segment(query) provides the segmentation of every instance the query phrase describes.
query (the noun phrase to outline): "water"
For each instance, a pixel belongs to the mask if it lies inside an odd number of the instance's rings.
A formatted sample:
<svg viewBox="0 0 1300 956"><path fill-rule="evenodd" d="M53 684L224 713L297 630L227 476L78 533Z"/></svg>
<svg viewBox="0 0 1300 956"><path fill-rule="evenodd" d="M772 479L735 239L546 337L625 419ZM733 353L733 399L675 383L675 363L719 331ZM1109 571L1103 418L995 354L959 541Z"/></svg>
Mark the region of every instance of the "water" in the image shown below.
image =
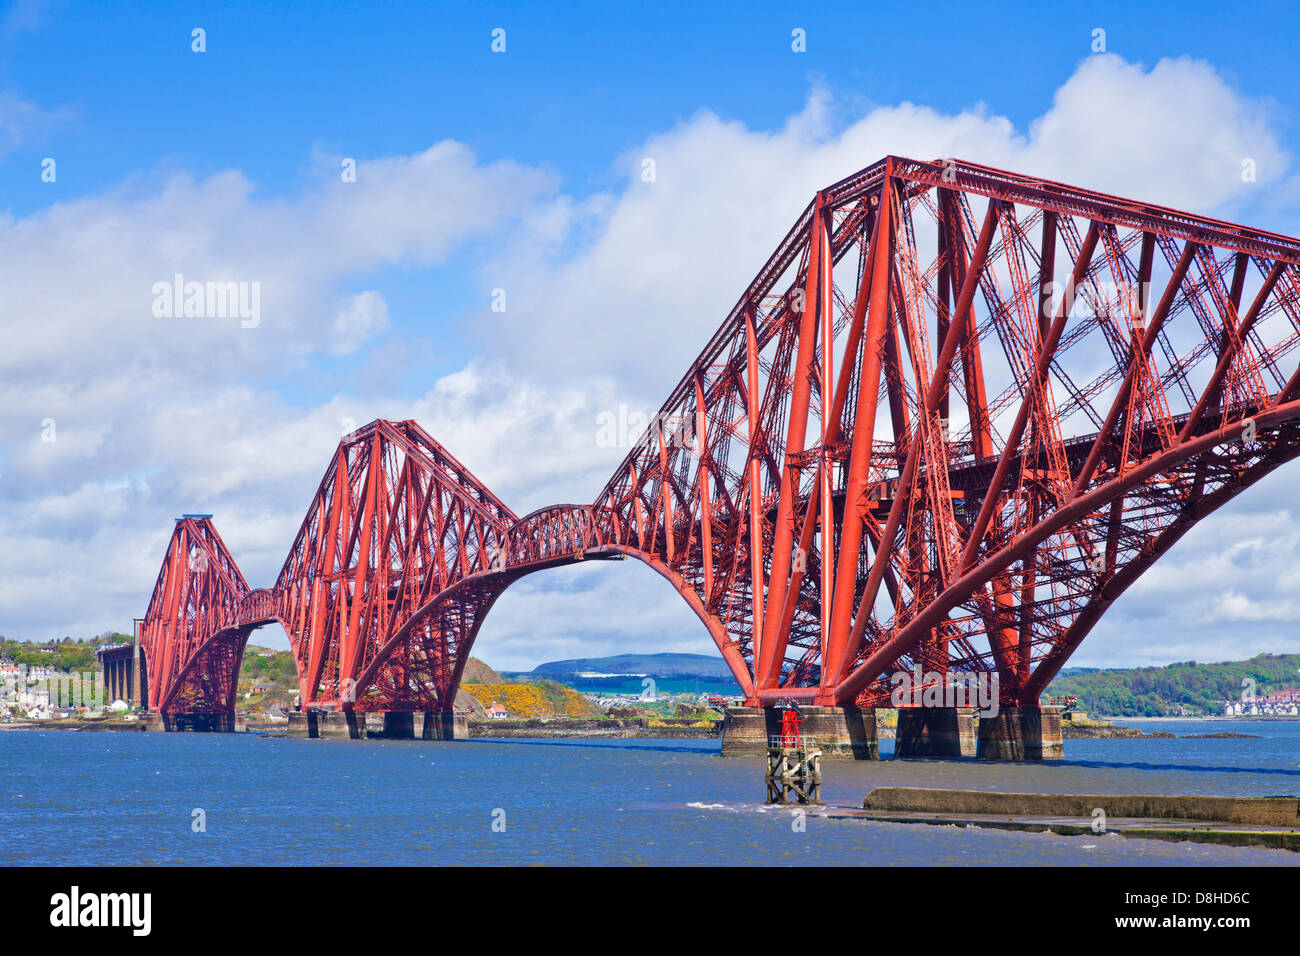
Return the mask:
<svg viewBox="0 0 1300 956"><path fill-rule="evenodd" d="M1097 835L1079 837L807 817L805 833L793 830L791 811L764 807L761 759L721 759L713 740L474 740L451 743L312 741L229 735L0 731L0 865L157 864L871 864L1300 865L1300 854L1274 850L1166 843ZM825 762L823 796L828 803L860 807L865 792L878 785L945 786L1006 791L1274 795L1300 792L1300 722L1131 722L1180 734L1232 731L1261 735L1253 740L1136 739L1066 740L1066 760L1050 764L995 765L964 761ZM206 811L206 832L192 832L195 808ZM492 831L504 810L505 832ZM882 753L892 754L892 741L882 740Z"/></svg>

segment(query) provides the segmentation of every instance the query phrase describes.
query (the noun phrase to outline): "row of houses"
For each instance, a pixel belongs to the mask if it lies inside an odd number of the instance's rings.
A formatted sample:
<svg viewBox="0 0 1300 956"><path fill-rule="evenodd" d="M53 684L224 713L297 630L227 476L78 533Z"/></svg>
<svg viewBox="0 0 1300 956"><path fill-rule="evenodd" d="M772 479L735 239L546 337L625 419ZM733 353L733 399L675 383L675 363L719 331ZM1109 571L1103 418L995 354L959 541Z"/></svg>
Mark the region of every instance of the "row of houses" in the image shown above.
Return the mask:
<svg viewBox="0 0 1300 956"><path fill-rule="evenodd" d="M1225 716L1300 716L1300 689L1288 689L1265 695L1223 702Z"/></svg>
<svg viewBox="0 0 1300 956"><path fill-rule="evenodd" d="M36 721L52 719L64 719L87 716L99 716L103 714L102 709L88 707L84 705L72 706L62 706L52 705L47 698L33 695L16 701L0 702L0 721L11 722L14 718L14 711L18 710L18 715L24 719ZM128 705L121 701L117 701L106 709L116 712L128 710Z"/></svg>
<svg viewBox="0 0 1300 956"><path fill-rule="evenodd" d="M12 684L47 680L60 676L61 672L53 668L39 666L30 668L9 659L0 659L0 682Z"/></svg>

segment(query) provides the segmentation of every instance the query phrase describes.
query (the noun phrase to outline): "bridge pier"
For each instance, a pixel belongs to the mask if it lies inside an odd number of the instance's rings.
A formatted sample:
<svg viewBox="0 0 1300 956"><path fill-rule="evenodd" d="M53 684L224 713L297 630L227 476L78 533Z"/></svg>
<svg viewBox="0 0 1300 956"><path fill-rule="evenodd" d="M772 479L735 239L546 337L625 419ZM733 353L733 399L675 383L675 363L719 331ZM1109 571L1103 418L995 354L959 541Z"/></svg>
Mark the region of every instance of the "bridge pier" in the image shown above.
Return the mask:
<svg viewBox="0 0 1300 956"><path fill-rule="evenodd" d="M816 744L823 757L851 757L855 759L880 759L874 709L866 709L800 705L800 733ZM776 708L750 707L727 708L722 725L722 756L767 756L769 737L781 735L781 711Z"/></svg>
<svg viewBox="0 0 1300 956"><path fill-rule="evenodd" d="M295 738L326 739L364 739L366 735L366 714L350 711L303 710L290 712L287 736Z"/></svg>
<svg viewBox="0 0 1300 956"><path fill-rule="evenodd" d="M970 757L992 761L1033 761L1063 759L1064 753L1059 708L1001 707L996 715L980 717L975 709L950 707L928 708L899 708L895 748L895 756L903 758L955 758Z"/></svg>
<svg viewBox="0 0 1300 956"><path fill-rule="evenodd" d="M437 711L431 712L402 712L390 711L382 713L382 731L370 735L391 739L454 740L468 738L468 714Z"/></svg>
<svg viewBox="0 0 1300 956"><path fill-rule="evenodd" d="M977 759L999 761L1034 761L1064 759L1060 707L1031 708L1027 707L1002 707L995 716L979 719Z"/></svg>
<svg viewBox="0 0 1300 956"><path fill-rule="evenodd" d="M382 739L455 740L468 738L468 715L463 713L403 711L372 712L305 710L290 713L288 735L293 738L316 739Z"/></svg>
<svg viewBox="0 0 1300 956"><path fill-rule="evenodd" d="M897 758L955 758L975 756L977 750L975 709L952 707L899 707L894 753Z"/></svg>
<svg viewBox="0 0 1300 956"><path fill-rule="evenodd" d="M169 714L149 713L143 716L147 731L166 732L203 732L230 733L244 730L244 722L234 714Z"/></svg>
<svg viewBox="0 0 1300 956"><path fill-rule="evenodd" d="M110 705L119 699L133 707L145 706L147 699L147 681L143 657L137 635L136 642L129 644L103 645L95 652L101 665L105 704Z"/></svg>

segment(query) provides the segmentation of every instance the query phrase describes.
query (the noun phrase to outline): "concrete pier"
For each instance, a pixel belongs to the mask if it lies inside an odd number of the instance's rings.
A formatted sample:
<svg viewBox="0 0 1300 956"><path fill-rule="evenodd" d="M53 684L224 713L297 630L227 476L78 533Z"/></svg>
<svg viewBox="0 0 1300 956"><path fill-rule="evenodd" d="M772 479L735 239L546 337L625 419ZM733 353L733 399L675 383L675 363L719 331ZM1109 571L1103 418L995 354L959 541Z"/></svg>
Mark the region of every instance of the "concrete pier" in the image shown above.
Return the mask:
<svg viewBox="0 0 1300 956"><path fill-rule="evenodd" d="M364 713L337 711L306 710L290 712L287 737L318 739L366 739L366 717Z"/></svg>
<svg viewBox="0 0 1300 956"><path fill-rule="evenodd" d="M1300 801L1295 797L1227 797L1155 795L1000 793L974 791L887 787L873 789L864 800L862 811L834 810L826 816L886 822L984 828L1092 836L1101 832L1122 837L1241 846L1257 846L1300 851Z"/></svg>
<svg viewBox="0 0 1300 956"><path fill-rule="evenodd" d="M996 716L979 718L976 755L979 759L998 761L1034 761L1064 759L1060 709L1055 707L1031 708L1003 707Z"/></svg>
<svg viewBox="0 0 1300 956"><path fill-rule="evenodd" d="M464 713L436 712L384 712L382 716L382 725L379 733L372 732L367 735L389 739L451 740L465 739L469 736L468 715Z"/></svg>
<svg viewBox="0 0 1300 956"><path fill-rule="evenodd" d="M1103 809L1108 817L1123 818L1169 819L1255 826L1274 826L1300 830L1300 799L1294 796L1274 797L1232 797L1189 795L1150 795L1009 793L928 788L876 787L864 799L864 809L877 811L958 815L986 815L1062 817L1076 817L1091 822L1097 808Z"/></svg>
<svg viewBox="0 0 1300 956"><path fill-rule="evenodd" d="M904 758L953 758L972 757L993 761L1032 761L1062 759L1064 755L1059 708L1028 708L1002 707L996 715L981 717L974 708L901 708L898 712L895 755Z"/></svg>
<svg viewBox="0 0 1300 956"><path fill-rule="evenodd" d="M874 710L817 706L800 706L800 733L815 742L823 757L841 757L859 759L880 759ZM721 752L725 756L767 756L769 738L781 734L781 710L775 708L737 707L728 709L724 715Z"/></svg>
<svg viewBox="0 0 1300 956"><path fill-rule="evenodd" d="M899 708L894 756L905 758L954 758L975 756L977 751L975 709L951 707L927 708Z"/></svg>
<svg viewBox="0 0 1300 956"><path fill-rule="evenodd" d="M366 714L349 711L330 711L308 710L299 712L291 712L289 716L288 736L318 739L366 739Z"/></svg>
<svg viewBox="0 0 1300 956"><path fill-rule="evenodd" d="M463 713L429 712L368 712L307 710L289 713L288 737L322 739L395 739L450 740L465 739L469 736L468 715Z"/></svg>
<svg viewBox="0 0 1300 956"><path fill-rule="evenodd" d="M244 730L244 721L233 714L169 714L147 713L143 718L147 731L166 732L205 732L230 733Z"/></svg>

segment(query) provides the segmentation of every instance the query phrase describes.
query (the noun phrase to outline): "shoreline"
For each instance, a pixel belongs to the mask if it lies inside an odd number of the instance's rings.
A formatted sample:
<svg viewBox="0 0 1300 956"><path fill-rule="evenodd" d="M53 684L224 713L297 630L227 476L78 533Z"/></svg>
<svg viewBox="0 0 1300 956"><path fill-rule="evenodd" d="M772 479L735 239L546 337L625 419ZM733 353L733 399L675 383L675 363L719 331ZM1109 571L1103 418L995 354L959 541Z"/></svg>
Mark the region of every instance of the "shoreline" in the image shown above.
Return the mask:
<svg viewBox="0 0 1300 956"><path fill-rule="evenodd" d="M1227 721L1280 722L1293 722L1300 721L1300 715L1213 715L1193 717L1147 717L1099 716L1094 717L1090 715L1088 719L1114 722L1123 721L1166 722L1204 722Z"/></svg>
<svg viewBox="0 0 1300 956"><path fill-rule="evenodd" d="M669 718L661 722L638 718L605 719L583 718L536 718L532 719L476 720L469 723L468 738L533 738L537 739L594 738L721 738L723 721L703 723L697 720ZM1062 720L1063 736L1068 739L1127 737L1147 739L1174 738L1179 736L1161 731L1147 732L1132 724L1249 722L1253 723L1300 722L1300 716L1279 715L1227 716L1214 715L1198 717L1088 717L1088 723L1074 725L1068 720ZM152 727L147 720L127 721L106 719L102 720L18 720L0 723L0 732L39 731L92 732L161 732L161 727ZM288 732L287 722L257 722L240 720L236 733L281 735ZM878 727L878 739L894 739L895 727L884 725Z"/></svg>

